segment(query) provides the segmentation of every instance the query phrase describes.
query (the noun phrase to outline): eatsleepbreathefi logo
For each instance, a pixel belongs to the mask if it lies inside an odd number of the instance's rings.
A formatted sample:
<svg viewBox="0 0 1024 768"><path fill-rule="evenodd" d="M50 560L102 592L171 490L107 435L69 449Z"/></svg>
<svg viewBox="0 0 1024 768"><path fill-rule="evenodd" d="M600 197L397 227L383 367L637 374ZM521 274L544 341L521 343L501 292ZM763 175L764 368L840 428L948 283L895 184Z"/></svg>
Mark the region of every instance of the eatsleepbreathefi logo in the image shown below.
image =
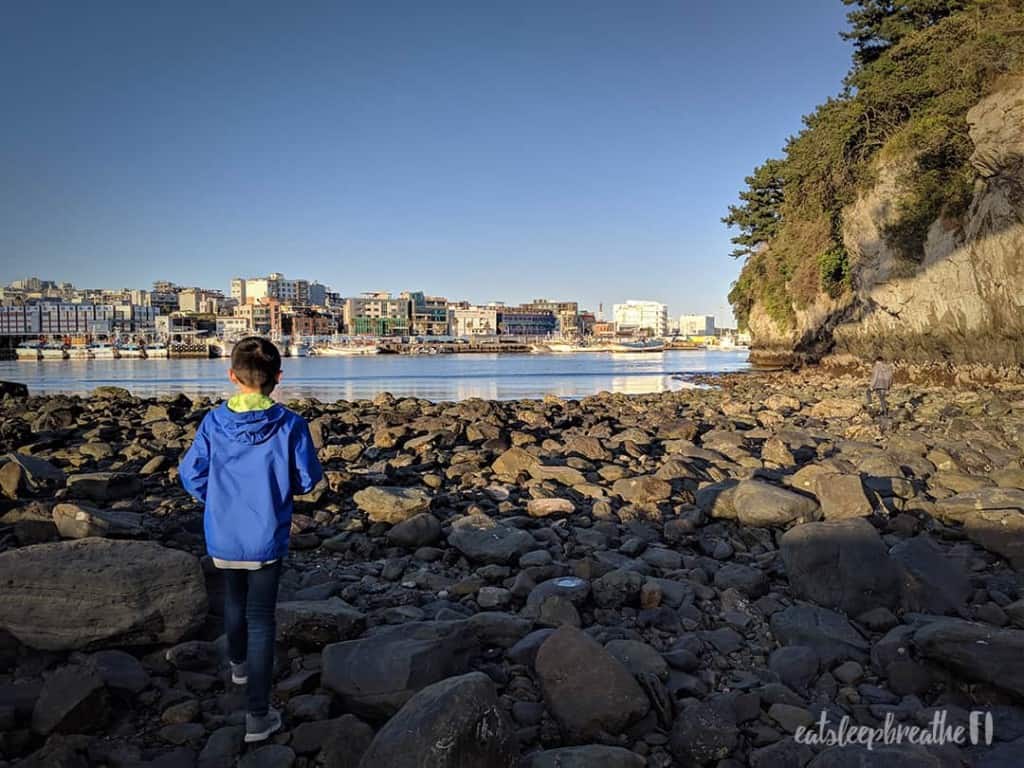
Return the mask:
<svg viewBox="0 0 1024 768"><path fill-rule="evenodd" d="M830 720L826 711L822 711L817 723L811 727L801 726L794 733L794 741L811 746L837 746L862 745L871 751L875 745L910 744L925 746L953 744L958 745L992 745L994 725L991 712L977 710L969 712L966 723L950 723L947 710L938 710L933 713L931 722L924 726L899 723L892 713L888 713L880 726L861 725L852 722L849 716L843 716L836 724Z"/></svg>

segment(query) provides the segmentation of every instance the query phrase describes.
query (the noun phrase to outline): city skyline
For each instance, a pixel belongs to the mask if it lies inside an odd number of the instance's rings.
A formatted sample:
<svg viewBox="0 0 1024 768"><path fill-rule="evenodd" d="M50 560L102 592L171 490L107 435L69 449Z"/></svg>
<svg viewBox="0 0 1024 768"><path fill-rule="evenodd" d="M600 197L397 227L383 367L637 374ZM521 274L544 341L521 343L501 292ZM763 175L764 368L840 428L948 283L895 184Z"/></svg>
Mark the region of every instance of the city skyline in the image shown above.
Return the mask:
<svg viewBox="0 0 1024 768"><path fill-rule="evenodd" d="M343 292L416 286L482 301L568 295L593 308L632 298L650 298L680 311L723 313L739 265L728 258L730 233L720 221L752 166L779 152L787 137L800 129L799 116L834 92L849 62L850 49L837 35L845 25L843 3L797 0L783 13L752 0L734 0L702 8L661 1L639 6L599 1L578 5L527 2L503 9L464 2L315 4L300 10L253 4L240 11L181 2L158 10L121 2L93 6L20 6L7 18L0 62L12 73L0 135L6 174L0 189L0 280L22 277L25 265L83 284L145 285L157 278L222 287L239 271L267 273L283 262L291 272L314 274Z"/></svg>

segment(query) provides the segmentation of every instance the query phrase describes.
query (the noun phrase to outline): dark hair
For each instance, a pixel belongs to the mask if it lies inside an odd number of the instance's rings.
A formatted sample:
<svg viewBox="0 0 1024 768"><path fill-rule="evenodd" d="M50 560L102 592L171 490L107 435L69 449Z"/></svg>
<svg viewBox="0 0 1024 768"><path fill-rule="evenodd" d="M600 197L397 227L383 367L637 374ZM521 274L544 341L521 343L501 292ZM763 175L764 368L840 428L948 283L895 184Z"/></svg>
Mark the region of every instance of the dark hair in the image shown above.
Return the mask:
<svg viewBox="0 0 1024 768"><path fill-rule="evenodd" d="M247 387L257 388L267 395L276 386L278 374L281 370L281 356L276 346L266 338L251 336L242 339L235 344L232 354L231 367L239 381Z"/></svg>
<svg viewBox="0 0 1024 768"><path fill-rule="evenodd" d="M883 358L881 355L877 355L875 358L875 362L883 362Z"/></svg>

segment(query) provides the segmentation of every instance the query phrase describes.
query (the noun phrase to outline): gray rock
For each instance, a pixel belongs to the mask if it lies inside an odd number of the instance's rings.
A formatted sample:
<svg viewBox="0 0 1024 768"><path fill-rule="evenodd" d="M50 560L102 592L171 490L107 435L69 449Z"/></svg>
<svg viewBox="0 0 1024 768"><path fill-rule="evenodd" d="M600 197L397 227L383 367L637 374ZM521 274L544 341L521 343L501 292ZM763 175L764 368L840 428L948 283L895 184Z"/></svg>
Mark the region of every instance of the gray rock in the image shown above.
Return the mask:
<svg viewBox="0 0 1024 768"><path fill-rule="evenodd" d="M727 563L715 572L714 581L716 587L723 590L733 588L750 598L757 598L765 594L768 589L767 579L762 571L756 568L736 563Z"/></svg>
<svg viewBox="0 0 1024 768"><path fill-rule="evenodd" d="M878 606L894 607L899 601L899 573L878 533L871 524L859 517L845 520L812 523L796 526L782 536L780 550L793 593L797 596L830 608L838 608L853 617Z"/></svg>
<svg viewBox="0 0 1024 768"><path fill-rule="evenodd" d="M670 499L672 492L672 485L667 481L651 475L619 479L613 483L612 492L621 497L625 502L636 504L655 503Z"/></svg>
<svg viewBox="0 0 1024 768"><path fill-rule="evenodd" d="M805 645L815 649L823 664L830 666L835 662L850 659L866 661L870 645L841 614L824 608L797 605L772 614L770 624L772 632L782 645Z"/></svg>
<svg viewBox="0 0 1024 768"><path fill-rule="evenodd" d="M858 744L829 747L809 763L808 768L958 768L962 765L955 750L940 748L929 748L908 744L875 744L871 750Z"/></svg>
<svg viewBox="0 0 1024 768"><path fill-rule="evenodd" d="M901 573L901 600L903 608L908 611L938 614L955 613L966 604L971 595L971 586L963 560L945 555L938 545L926 534L898 542L890 551L893 560L899 565Z"/></svg>
<svg viewBox="0 0 1024 768"><path fill-rule="evenodd" d="M558 721L568 739L585 741L605 735L619 733L631 723L643 717L651 708L648 699L630 672L605 649L587 635L572 627L562 626L546 639L537 653L535 667L548 708Z"/></svg>
<svg viewBox="0 0 1024 768"><path fill-rule="evenodd" d="M365 626L365 615L338 597L332 597L326 600L312 600L290 601L279 603L276 608L277 638L281 642L307 650L318 650L327 644L354 638L361 634Z"/></svg>
<svg viewBox="0 0 1024 768"><path fill-rule="evenodd" d="M66 478L63 471L46 461L26 454L12 453L4 456L5 462L0 469L0 488L9 499L16 499L34 495L49 495L65 486Z"/></svg>
<svg viewBox="0 0 1024 768"><path fill-rule="evenodd" d="M96 672L86 667L73 665L61 668L49 676L45 681L32 713L32 730L45 736L53 732L66 733L87 733L95 731L106 725L110 712L108 695L102 679Z"/></svg>
<svg viewBox="0 0 1024 768"><path fill-rule="evenodd" d="M233 726L229 725L219 728L212 733L198 756L197 768L220 768L226 765L232 765L235 759L241 752L245 730L243 726L237 725Z"/></svg>
<svg viewBox="0 0 1024 768"><path fill-rule="evenodd" d="M95 670L108 688L117 691L122 691L132 694L137 694L149 686L150 677L139 660L126 652L119 650L107 650L97 652L89 658L88 665Z"/></svg>
<svg viewBox="0 0 1024 768"><path fill-rule="evenodd" d="M289 747L281 744L269 744L260 747L242 757L238 764L238 768L291 768L296 758L295 752Z"/></svg>
<svg viewBox="0 0 1024 768"><path fill-rule="evenodd" d="M483 563L504 564L514 563L519 557L534 548L535 542L531 533L497 522L483 513L458 517L452 524L448 539L448 543L457 549L471 561Z"/></svg>
<svg viewBox="0 0 1024 768"><path fill-rule="evenodd" d="M374 732L372 728L351 714L347 714L335 719L301 723L292 730L290 745L299 755L311 755L319 752L317 764L337 768L356 768L374 737Z"/></svg>
<svg viewBox="0 0 1024 768"><path fill-rule="evenodd" d="M775 673L784 684L797 691L806 690L817 676L819 668L819 656L814 649L806 646L793 645L780 648L772 652L769 659L769 669Z"/></svg>
<svg viewBox="0 0 1024 768"><path fill-rule="evenodd" d="M426 512L415 515L397 524L388 531L387 536L389 542L395 545L412 549L433 544L441 538L441 525L435 516Z"/></svg>
<svg viewBox="0 0 1024 768"><path fill-rule="evenodd" d="M386 628L360 639L328 645L323 651L322 681L324 686L338 694L347 711L370 718L382 718L392 716L419 690L437 681L467 672L471 657L478 651L478 642L466 622L439 622L414 622Z"/></svg>
<svg viewBox="0 0 1024 768"><path fill-rule="evenodd" d="M668 663L661 654L648 644L639 641L619 639L608 642L605 647L608 652L635 676L647 673L653 674L663 680L668 678L669 672Z"/></svg>
<svg viewBox="0 0 1024 768"><path fill-rule="evenodd" d="M592 589L595 602L600 606L606 608L619 608L627 604L634 605L638 602L640 592L644 582L644 576L634 570L616 569L595 580L592 584Z"/></svg>
<svg viewBox="0 0 1024 768"><path fill-rule="evenodd" d="M186 552L168 549L154 543L90 538L74 541L38 545L0 553L0 583L4 583L4 599L0 601L0 626L28 646L44 650L96 649L101 647L174 643L203 624L208 606L205 585L198 559Z"/></svg>
<svg viewBox="0 0 1024 768"><path fill-rule="evenodd" d="M815 519L819 512L818 504L812 499L789 490L756 480L742 480L736 488L731 499L739 520L742 524L759 527L784 526L794 522L807 522Z"/></svg>
<svg viewBox="0 0 1024 768"><path fill-rule="evenodd" d="M1024 630L1003 629L958 619L944 618L925 625L915 632L913 638L914 645L922 656L936 662L969 681L988 683L1024 699L1024 664L1019 663L1024 654Z"/></svg>
<svg viewBox="0 0 1024 768"><path fill-rule="evenodd" d="M670 746L671 752L681 764L686 765L710 763L726 759L737 746L739 733L733 712L722 701L691 703L683 708L676 720L671 733Z"/></svg>
<svg viewBox="0 0 1024 768"><path fill-rule="evenodd" d="M519 762L519 751L512 725L498 704L497 692L492 681L483 673L473 672L434 683L418 692L379 731L364 755L360 764L363 768L467 768L471 766L494 768L515 768Z"/></svg>

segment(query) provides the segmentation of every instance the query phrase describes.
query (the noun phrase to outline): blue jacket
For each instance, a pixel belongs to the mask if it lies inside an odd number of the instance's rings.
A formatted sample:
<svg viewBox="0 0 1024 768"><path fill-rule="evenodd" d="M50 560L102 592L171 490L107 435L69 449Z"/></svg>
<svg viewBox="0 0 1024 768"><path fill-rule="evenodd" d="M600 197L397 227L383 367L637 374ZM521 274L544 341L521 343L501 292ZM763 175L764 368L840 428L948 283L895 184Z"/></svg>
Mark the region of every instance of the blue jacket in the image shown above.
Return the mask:
<svg viewBox="0 0 1024 768"><path fill-rule="evenodd" d="M303 418L277 403L263 410L233 412L225 403L209 412L201 423L193 443L180 462L179 473L184 488L197 499L205 503L204 525L207 549L211 556L225 560L264 562L282 557L287 553L293 505L292 496L311 492L323 475L307 424Z"/></svg>

